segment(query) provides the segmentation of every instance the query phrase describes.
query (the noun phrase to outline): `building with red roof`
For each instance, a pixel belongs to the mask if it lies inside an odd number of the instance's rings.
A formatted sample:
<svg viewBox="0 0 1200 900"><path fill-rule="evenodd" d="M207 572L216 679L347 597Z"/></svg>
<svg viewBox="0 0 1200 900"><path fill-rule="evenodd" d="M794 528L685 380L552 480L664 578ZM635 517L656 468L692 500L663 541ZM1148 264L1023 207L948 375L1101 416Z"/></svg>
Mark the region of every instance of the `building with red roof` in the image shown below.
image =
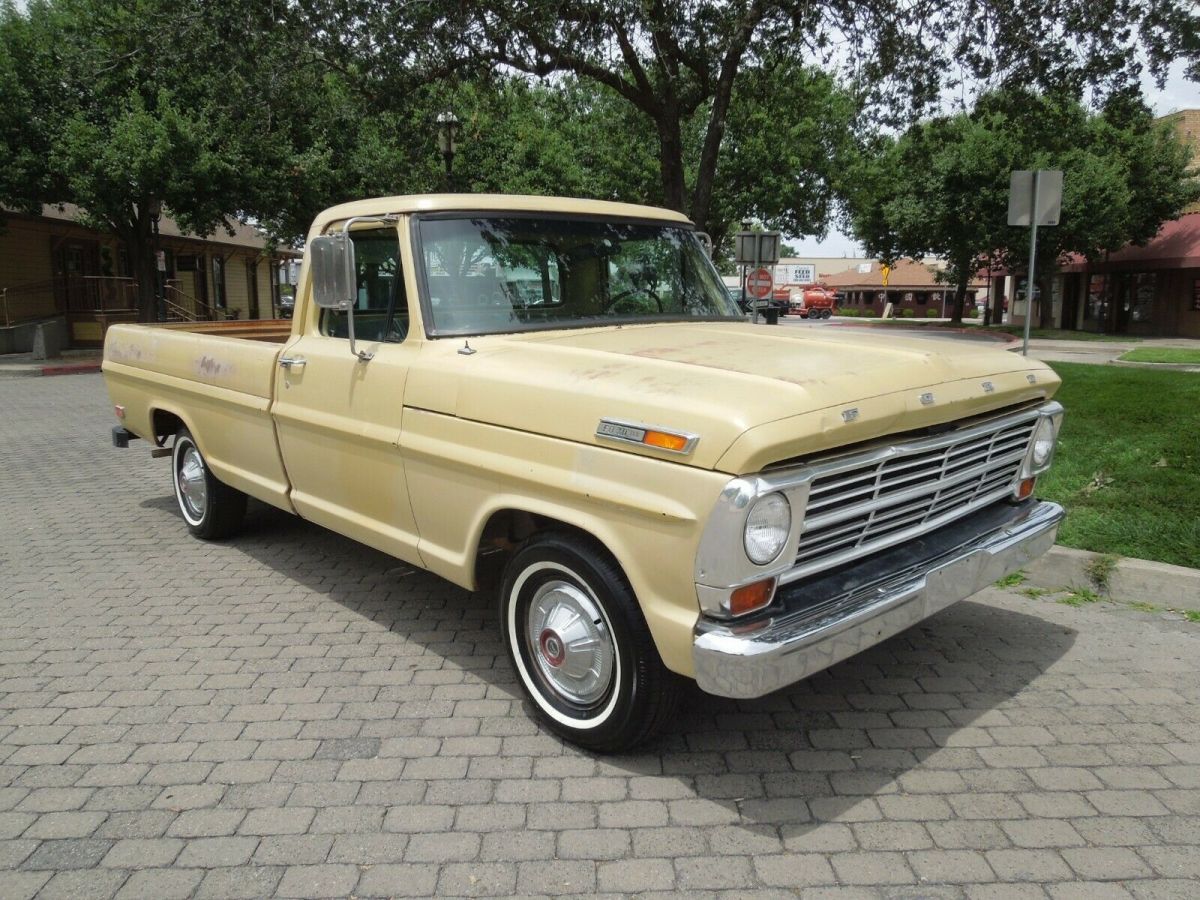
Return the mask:
<svg viewBox="0 0 1200 900"><path fill-rule="evenodd" d="M955 290L954 286L938 280L938 269L936 265L910 260L899 260L892 266L885 280L882 264L876 259L860 264L843 272L823 278L821 282L843 295L838 305L840 310L861 310L862 315L880 315L888 302L892 303L896 316L925 318L950 314ZM974 308L976 291L986 285L984 281L976 279L970 283L966 304L969 311Z"/></svg>

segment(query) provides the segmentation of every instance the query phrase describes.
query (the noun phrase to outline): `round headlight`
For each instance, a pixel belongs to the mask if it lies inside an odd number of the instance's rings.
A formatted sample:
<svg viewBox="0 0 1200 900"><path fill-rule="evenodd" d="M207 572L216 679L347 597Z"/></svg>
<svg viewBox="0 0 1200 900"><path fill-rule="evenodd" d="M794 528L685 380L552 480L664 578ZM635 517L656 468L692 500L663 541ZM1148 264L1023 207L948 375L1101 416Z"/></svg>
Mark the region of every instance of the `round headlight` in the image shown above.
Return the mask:
<svg viewBox="0 0 1200 900"><path fill-rule="evenodd" d="M771 493L757 500L749 512L744 531L744 548L749 559L757 565L765 565L776 559L786 543L791 525L791 515L790 506L786 498L780 493Z"/></svg>
<svg viewBox="0 0 1200 900"><path fill-rule="evenodd" d="M1032 468L1035 472L1043 469L1048 465L1054 449L1055 441L1055 432L1053 420L1048 417L1042 417L1035 429L1033 437L1030 458Z"/></svg>

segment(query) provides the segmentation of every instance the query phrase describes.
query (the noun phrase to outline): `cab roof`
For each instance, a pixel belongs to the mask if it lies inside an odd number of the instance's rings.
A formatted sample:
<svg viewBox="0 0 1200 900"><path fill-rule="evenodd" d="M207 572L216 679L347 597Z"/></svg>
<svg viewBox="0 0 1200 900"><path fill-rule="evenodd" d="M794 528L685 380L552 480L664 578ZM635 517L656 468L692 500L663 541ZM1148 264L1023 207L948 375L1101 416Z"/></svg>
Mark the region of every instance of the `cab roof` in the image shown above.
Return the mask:
<svg viewBox="0 0 1200 900"><path fill-rule="evenodd" d="M320 213L314 222L311 236L323 233L330 224L356 216L371 216L449 211L522 212L642 219L691 224L689 218L678 212L656 207L596 200L524 195L486 194L423 194L363 199L335 206Z"/></svg>

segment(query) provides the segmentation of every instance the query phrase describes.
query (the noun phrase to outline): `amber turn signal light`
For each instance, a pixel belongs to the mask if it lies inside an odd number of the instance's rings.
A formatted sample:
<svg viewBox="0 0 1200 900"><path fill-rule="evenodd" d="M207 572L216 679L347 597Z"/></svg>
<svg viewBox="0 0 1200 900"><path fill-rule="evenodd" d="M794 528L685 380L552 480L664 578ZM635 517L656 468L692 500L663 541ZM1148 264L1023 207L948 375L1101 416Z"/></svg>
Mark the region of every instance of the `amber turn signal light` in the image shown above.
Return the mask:
<svg viewBox="0 0 1200 900"><path fill-rule="evenodd" d="M1036 478L1031 477L1023 480L1019 483L1016 489L1015 494L1016 499L1023 500L1031 496L1033 492L1036 482Z"/></svg>
<svg viewBox="0 0 1200 900"><path fill-rule="evenodd" d="M770 578L737 588L731 593L729 601L729 610L732 615L737 616L758 610L768 605L773 598L775 586L775 578Z"/></svg>
<svg viewBox="0 0 1200 900"><path fill-rule="evenodd" d="M682 435L652 430L647 430L643 439L643 443L650 446L682 453L686 449L689 439Z"/></svg>

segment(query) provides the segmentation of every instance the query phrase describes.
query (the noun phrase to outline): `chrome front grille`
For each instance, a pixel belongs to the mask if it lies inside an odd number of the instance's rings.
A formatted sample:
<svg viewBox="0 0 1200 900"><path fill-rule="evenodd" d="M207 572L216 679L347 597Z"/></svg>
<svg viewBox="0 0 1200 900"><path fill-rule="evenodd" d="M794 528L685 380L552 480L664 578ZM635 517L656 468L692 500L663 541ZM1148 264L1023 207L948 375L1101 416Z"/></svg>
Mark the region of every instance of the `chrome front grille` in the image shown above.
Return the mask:
<svg viewBox="0 0 1200 900"><path fill-rule="evenodd" d="M1024 458L1036 421L1036 410L1025 411L961 428L944 435L919 439L837 459L815 463L794 567L782 579L791 581L919 536L1010 494Z"/></svg>

